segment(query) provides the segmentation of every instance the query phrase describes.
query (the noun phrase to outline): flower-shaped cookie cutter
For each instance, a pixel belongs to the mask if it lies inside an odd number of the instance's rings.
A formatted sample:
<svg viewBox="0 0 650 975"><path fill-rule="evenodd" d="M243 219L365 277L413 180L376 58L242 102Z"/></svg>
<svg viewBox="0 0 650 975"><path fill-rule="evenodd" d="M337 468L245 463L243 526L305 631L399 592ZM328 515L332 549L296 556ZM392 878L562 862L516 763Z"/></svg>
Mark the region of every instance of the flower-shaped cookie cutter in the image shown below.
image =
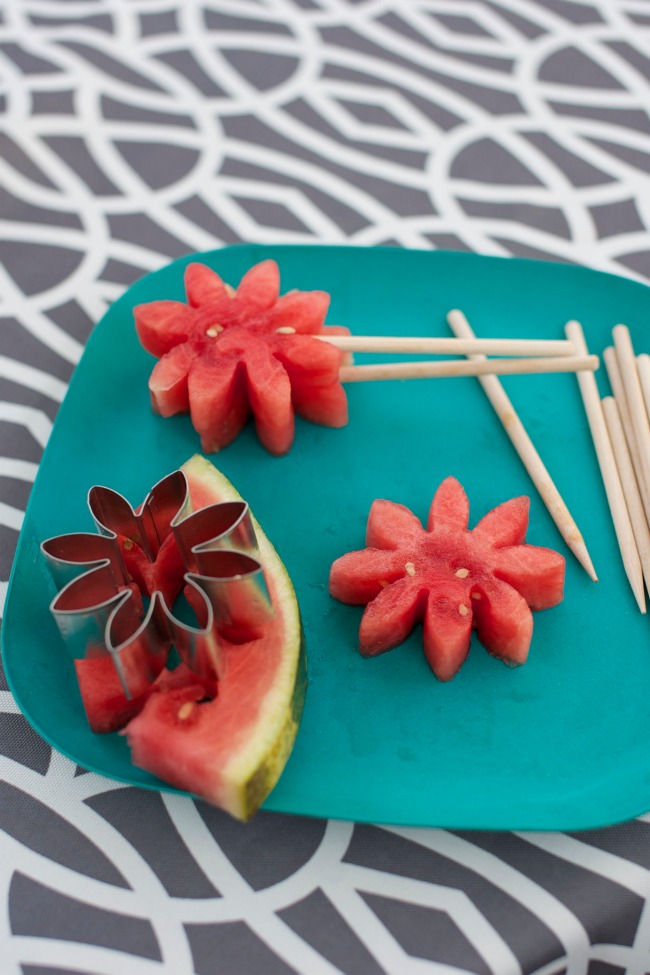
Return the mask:
<svg viewBox="0 0 650 975"><path fill-rule="evenodd" d="M248 505L243 501L220 502L194 511L186 477L180 469L164 477L151 490L140 508L135 511L124 497L110 488L95 485L88 493L88 506L99 533L72 533L49 538L40 546L59 592L49 606L68 650L75 660L111 656L126 697L131 699L144 692L164 668L172 644L185 664L202 677L219 678L223 633L242 641L258 637L260 628L274 616L260 561L256 537ZM180 620L159 588L152 593L146 608L126 566L120 541L128 548L137 545L152 564L171 533L183 566L188 598L195 612L198 626Z"/></svg>

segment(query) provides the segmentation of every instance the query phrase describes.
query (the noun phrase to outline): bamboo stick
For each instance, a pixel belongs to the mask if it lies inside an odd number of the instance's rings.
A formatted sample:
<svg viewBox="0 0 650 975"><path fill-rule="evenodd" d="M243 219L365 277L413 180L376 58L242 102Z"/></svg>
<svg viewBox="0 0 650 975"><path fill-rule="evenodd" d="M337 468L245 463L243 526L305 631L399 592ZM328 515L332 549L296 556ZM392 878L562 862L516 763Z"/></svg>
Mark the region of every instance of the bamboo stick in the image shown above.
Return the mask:
<svg viewBox="0 0 650 975"><path fill-rule="evenodd" d="M642 353L636 357L637 363L637 369L648 416L650 416L650 354Z"/></svg>
<svg viewBox="0 0 650 975"><path fill-rule="evenodd" d="M629 515L632 526L646 587L650 593L650 532L646 518L643 504L615 398L610 396L602 399L602 407Z"/></svg>
<svg viewBox="0 0 650 975"><path fill-rule="evenodd" d="M625 571L640 610L645 614L645 597L642 568L620 478L614 456L594 375L579 373L578 381L601 473ZM587 354L587 347L582 328L579 322L573 321L566 324L565 331L567 336L582 354Z"/></svg>
<svg viewBox="0 0 650 975"><path fill-rule="evenodd" d="M619 417L626 440L647 519L650 520L650 494L644 475L639 451L634 431L625 388L618 363L618 359L614 348L610 346L604 350L603 356L610 384L617 406Z"/></svg>
<svg viewBox="0 0 650 975"><path fill-rule="evenodd" d="M481 385L539 493L550 514L569 548L592 579L597 582L595 570L582 536L569 511L498 378L492 375L479 376ZM452 330L457 337L473 338L474 334L464 314L458 310L449 311L447 319Z"/></svg>
<svg viewBox="0 0 650 975"><path fill-rule="evenodd" d="M333 345L342 351L355 352L399 354L456 355L479 354L509 356L543 356L547 357L560 356L570 356L574 354L573 346L566 340L504 339L497 338L487 339L461 339L450 337L424 337L333 335L320 335L314 336Z"/></svg>
<svg viewBox="0 0 650 975"><path fill-rule="evenodd" d="M619 367L632 422L632 427L640 458L641 467L645 483L650 489L650 426L637 367L636 358L628 327L620 324L615 326L612 332Z"/></svg>
<svg viewBox="0 0 650 975"><path fill-rule="evenodd" d="M453 360L385 363L365 365L341 366L339 373L340 382L353 382L401 379L458 377L467 376L500 375L575 372L582 370L593 371L598 368L599 361L596 355L566 357L519 359L499 359Z"/></svg>

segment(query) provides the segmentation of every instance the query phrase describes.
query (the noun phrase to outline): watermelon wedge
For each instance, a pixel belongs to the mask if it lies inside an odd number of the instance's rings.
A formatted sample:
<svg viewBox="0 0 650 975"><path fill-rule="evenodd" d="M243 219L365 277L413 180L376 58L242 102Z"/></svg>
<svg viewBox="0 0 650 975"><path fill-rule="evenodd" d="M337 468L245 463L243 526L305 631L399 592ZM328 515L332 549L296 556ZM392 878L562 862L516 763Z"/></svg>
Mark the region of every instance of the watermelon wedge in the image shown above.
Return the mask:
<svg viewBox="0 0 650 975"><path fill-rule="evenodd" d="M306 684L306 671L301 622L295 593L283 564L257 522L253 519L264 573L275 612L274 619L265 625L261 638L248 643L223 643L223 668L214 697L188 669L162 673L139 714L124 729L134 763L171 784L214 803L238 819L247 820L254 814L276 783L293 747L303 706ZM196 455L183 466L195 510L217 502L242 500L234 486L203 457Z"/></svg>
<svg viewBox="0 0 650 975"><path fill-rule="evenodd" d="M360 652L369 657L388 651L404 641L418 623L422 623L424 651L433 672L442 682L452 679L469 653L472 629L490 653L514 666L527 660L533 629L532 611L553 607L563 599L565 560L557 551L525 544L530 499L521 496L505 502L485 515L472 530L468 530L469 502L458 480L449 476L438 488L431 506L426 530L408 507L379 499L373 503L368 520L365 549L343 555L330 567L330 595L346 603L366 605L359 630Z"/></svg>
<svg viewBox="0 0 650 975"><path fill-rule="evenodd" d="M324 325L330 295L321 291L294 291L281 296L279 269L275 262L269 259L248 270L235 292L216 272L201 263L188 264L185 274L186 303L161 299L134 308L136 331L144 348L159 359L148 382L153 410L164 417L189 412L205 453L218 451L236 439L252 413L260 442L274 455L286 454L293 443L295 413L315 423L339 428L347 423L347 399L338 377L343 355L331 345L315 337L348 332L346 328Z"/></svg>

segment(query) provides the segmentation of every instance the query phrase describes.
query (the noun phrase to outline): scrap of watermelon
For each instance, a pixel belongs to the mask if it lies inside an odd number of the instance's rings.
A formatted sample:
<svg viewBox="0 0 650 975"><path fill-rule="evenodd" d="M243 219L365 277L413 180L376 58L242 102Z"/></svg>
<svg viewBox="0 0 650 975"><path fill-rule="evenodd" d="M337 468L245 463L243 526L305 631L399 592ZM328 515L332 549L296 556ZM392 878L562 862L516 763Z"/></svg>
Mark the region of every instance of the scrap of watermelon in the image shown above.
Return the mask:
<svg viewBox="0 0 650 975"><path fill-rule="evenodd" d="M154 693L169 694L174 693L178 699L196 701L215 698L217 691L217 682L193 673L185 664L181 663L173 670L163 669L155 681L135 697L127 698L125 694L112 658L105 654L99 656L75 660L75 670L82 699L90 727L93 732L103 734L120 730L141 711L150 695Z"/></svg>
<svg viewBox="0 0 650 975"><path fill-rule="evenodd" d="M297 598L286 570L272 545L251 513L274 617L260 627L257 638L235 643L235 635L219 628L221 656L218 680L202 677L182 663L173 670L163 669L154 682L138 686L136 696L127 700L113 658L101 648L75 663L82 698L92 730L102 733L124 729L133 762L174 786L210 801L243 821L251 817L273 789L286 764L296 738L306 691L306 665L303 635ZM132 538L118 536L124 561L131 580L128 585L134 601L161 592L170 607L184 586L184 568L172 533L162 543L155 561L150 561ZM183 467L194 511L223 502L239 502L243 500L232 484L204 458L195 454ZM129 660L140 662L137 636L127 646L134 656L120 654L120 663L131 686L138 668L129 669ZM194 588L187 586L186 595L203 626L202 604L196 601Z"/></svg>
<svg viewBox="0 0 650 975"><path fill-rule="evenodd" d="M102 648L90 646L86 651L86 657L73 661L82 701L89 725L95 733L109 733L120 729L141 710L149 690L145 679L139 688L140 692L130 697L126 695L112 656ZM121 664L127 670L130 686L137 683L135 678L141 669L139 663L141 647L136 639L121 659ZM121 589L130 589L130 598L134 604L136 617L144 612L141 587L134 580Z"/></svg>
<svg viewBox="0 0 650 975"><path fill-rule="evenodd" d="M306 687L304 648L298 602L286 570L259 524L254 520L260 556L275 616L265 625L259 639L241 645L222 641L222 669L216 690L201 684L189 670L163 674L138 715L127 725L125 732L134 763L179 788L198 795L245 821L251 817L277 782L292 749L301 715ZM183 466L195 510L215 502L242 500L232 485L204 458L196 456Z"/></svg>
<svg viewBox="0 0 650 975"><path fill-rule="evenodd" d="M286 454L294 440L294 413L321 425L339 427L347 424L347 398L337 376L345 357L338 349L314 336L349 333L344 327L323 325L330 297L323 291L295 291L279 296L279 271L276 263L268 259L248 270L235 291L224 283L217 273L201 263L188 264L185 274L186 303L161 300L137 306L134 310L137 333L144 348L158 358L148 384L154 411L165 417L188 411L206 453L217 451L234 441L252 413L260 441L274 455Z"/></svg>
<svg viewBox="0 0 650 975"><path fill-rule="evenodd" d="M93 732L102 734L116 731L123 727L141 710L148 695L148 690L137 696L128 698L125 694L112 658L107 655L93 657L91 656L74 661L75 670L84 707L89 724Z"/></svg>
<svg viewBox="0 0 650 975"><path fill-rule="evenodd" d="M367 605L360 625L360 653L371 657L394 648L407 638L417 623L422 623L424 652L435 675L443 682L452 678L467 657L473 628L490 653L512 665L526 662L533 631L532 612L557 605L563 598L565 560L558 552L524 543L528 524L529 498L512 498L486 514L472 530L468 530L469 504L463 487L451 476L439 486L432 503L426 529L407 507L382 499L373 502L368 520L365 549L348 553L335 561L330 572L330 594L345 603Z"/></svg>

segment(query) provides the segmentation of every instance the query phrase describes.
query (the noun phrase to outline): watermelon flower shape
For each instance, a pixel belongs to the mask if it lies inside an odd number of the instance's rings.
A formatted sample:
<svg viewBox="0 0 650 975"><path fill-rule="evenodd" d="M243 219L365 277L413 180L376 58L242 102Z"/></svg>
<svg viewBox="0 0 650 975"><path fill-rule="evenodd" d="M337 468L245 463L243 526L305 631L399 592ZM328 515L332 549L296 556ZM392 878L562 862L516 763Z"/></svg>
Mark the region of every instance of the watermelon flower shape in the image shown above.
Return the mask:
<svg viewBox="0 0 650 975"><path fill-rule="evenodd" d="M404 642L418 622L423 624L424 653L435 675L443 682L452 678L468 655L473 628L488 651L512 666L525 663L533 634L532 610L548 609L563 600L565 559L554 550L525 544L530 499L521 496L504 502L486 515L469 531L469 502L458 480L449 476L439 487L433 499L426 529L408 507L381 499L372 504L367 526L367 548L344 555L335 561L330 572L330 593L345 603L366 605L359 632L360 650L364 656L376 656Z"/></svg>
<svg viewBox="0 0 650 975"><path fill-rule="evenodd" d="M274 455L286 454L294 440L294 413L315 423L336 427L347 424L347 398L338 378L343 353L315 336L348 333L344 327L323 325L330 298L324 291L291 291L280 297L280 278L277 263L268 259L249 269L235 291L214 271L202 263L189 263L184 276L187 303L163 299L135 307L134 312L137 333L144 348L159 359L149 379L152 408L165 418L188 410L205 452L216 452L236 439L252 412L260 441Z"/></svg>

